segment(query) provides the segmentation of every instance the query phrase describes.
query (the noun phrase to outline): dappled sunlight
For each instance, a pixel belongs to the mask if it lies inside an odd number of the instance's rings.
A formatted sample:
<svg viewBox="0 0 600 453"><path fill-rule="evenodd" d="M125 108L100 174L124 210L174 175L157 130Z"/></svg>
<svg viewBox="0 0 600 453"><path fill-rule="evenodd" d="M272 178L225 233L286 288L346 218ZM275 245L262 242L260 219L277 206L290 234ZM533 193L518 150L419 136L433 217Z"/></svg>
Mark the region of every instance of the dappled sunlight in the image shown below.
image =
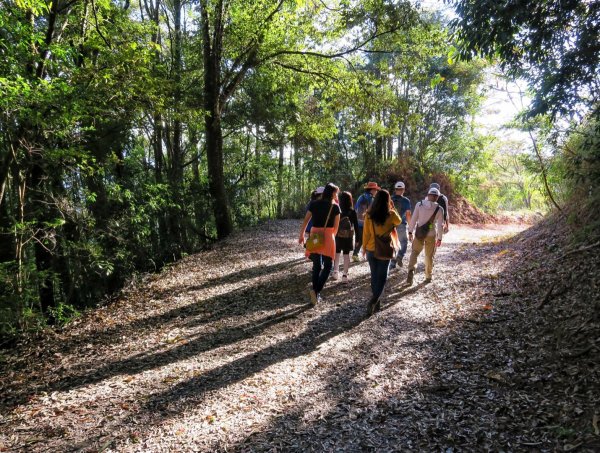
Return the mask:
<svg viewBox="0 0 600 453"><path fill-rule="evenodd" d="M90 342L87 350L73 337L58 355L56 374L42 382L34 380L12 396L12 412L23 434L38 431L37 420L44 420L43 431L50 449L140 451L158 444L173 450L270 450L275 447L286 450L335 449L350 451L375 448L386 450L388 439L396 439L403 448L419 450L424 435L434 436L440 449L459 444L495 424L499 418L487 411L487 406L506 396L502 386L521 363L502 349L511 347L507 340L498 341L493 351L488 349L485 337L487 330L506 319L495 312L512 300L512 290L505 285L504 262L517 258L511 242L496 240L472 245L472 230L456 226L456 239L436 256L432 283L424 284L422 264L417 269L414 286L405 287L406 267L392 273L382 299L381 311L365 319L366 302L370 293L368 263L352 264L349 284L330 280L323 293L325 301L311 308L306 292L310 266L303 258L282 253L268 266L253 266L223 275L223 285L211 273L174 292L179 299L169 298L168 288L158 299L165 303L161 313L107 329L98 339L84 330L82 342ZM104 317L122 321L125 301L119 306L106 308ZM151 289L139 287L140 295L157 291L161 286L158 277ZM478 230L480 239L497 233ZM188 258L186 266L192 266L201 256ZM469 236L467 245L459 240Z"/></svg>

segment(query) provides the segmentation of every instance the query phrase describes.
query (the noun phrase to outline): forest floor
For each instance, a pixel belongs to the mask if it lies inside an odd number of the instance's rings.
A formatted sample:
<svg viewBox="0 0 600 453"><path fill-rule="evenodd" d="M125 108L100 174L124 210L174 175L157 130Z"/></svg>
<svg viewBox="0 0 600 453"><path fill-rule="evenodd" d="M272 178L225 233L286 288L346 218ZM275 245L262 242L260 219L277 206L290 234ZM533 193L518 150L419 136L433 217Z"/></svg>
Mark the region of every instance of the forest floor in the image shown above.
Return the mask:
<svg viewBox="0 0 600 453"><path fill-rule="evenodd" d="M326 451L600 451L600 350L598 303L598 249L596 245L572 250L551 224L527 230L525 225L453 226L436 255L432 284L424 285L420 266L413 287L405 288L406 267L391 275L380 312L365 319L366 303L370 294L367 262L352 263L349 284L329 280L323 293L324 301L315 307L308 305L309 265L296 242L299 221L278 221L239 233L210 250L187 257L158 274L136 281L115 302L87 313L64 330L25 342L0 354L0 450L33 452Z"/></svg>

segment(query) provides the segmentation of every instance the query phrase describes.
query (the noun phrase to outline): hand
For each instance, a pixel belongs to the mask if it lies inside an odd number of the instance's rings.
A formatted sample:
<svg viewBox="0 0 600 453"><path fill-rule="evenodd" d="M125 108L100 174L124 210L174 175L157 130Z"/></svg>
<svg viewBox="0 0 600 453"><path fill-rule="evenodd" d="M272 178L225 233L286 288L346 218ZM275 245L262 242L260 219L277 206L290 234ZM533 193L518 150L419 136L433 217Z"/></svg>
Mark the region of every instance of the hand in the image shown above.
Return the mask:
<svg viewBox="0 0 600 453"><path fill-rule="evenodd" d="M449 230L449 226L446 224L445 226L444 224L443 233L446 234L447 234Z"/></svg>
<svg viewBox="0 0 600 453"><path fill-rule="evenodd" d="M437 239L435 245L436 247L440 247L442 242L441 239Z"/></svg>
<svg viewBox="0 0 600 453"><path fill-rule="evenodd" d="M302 232L299 237L299 241L297 242L301 245L304 245L305 241L305 236L304 232Z"/></svg>
<svg viewBox="0 0 600 453"><path fill-rule="evenodd" d="M411 232L408 233L408 238L411 243L413 240L413 233Z"/></svg>

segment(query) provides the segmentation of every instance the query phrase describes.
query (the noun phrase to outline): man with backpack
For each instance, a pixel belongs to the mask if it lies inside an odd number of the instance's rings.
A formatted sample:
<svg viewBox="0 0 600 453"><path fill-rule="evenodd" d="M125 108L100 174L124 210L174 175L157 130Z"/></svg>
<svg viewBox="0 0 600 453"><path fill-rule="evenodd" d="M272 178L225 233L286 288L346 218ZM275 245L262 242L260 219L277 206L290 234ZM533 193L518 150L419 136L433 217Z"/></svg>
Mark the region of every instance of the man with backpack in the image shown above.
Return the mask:
<svg viewBox="0 0 600 453"><path fill-rule="evenodd" d="M430 184L430 189L433 188L437 189L440 193L439 197L437 202L443 210L444 216L444 221L443 234L447 234L449 230L449 207L448 198L443 194L441 192L440 185L434 182Z"/></svg>
<svg viewBox="0 0 600 453"><path fill-rule="evenodd" d="M403 223L397 226L397 231L400 247L395 258L390 261L389 271L391 271L397 267L402 267L402 262L407 250L408 241L407 232L407 222L410 221L411 215L411 203L409 199L404 196L405 189L405 185L402 181L398 181L394 187L394 193L391 198L395 208Z"/></svg>
<svg viewBox="0 0 600 453"><path fill-rule="evenodd" d="M358 231L356 231L356 241L353 253L353 261L357 262L360 261L359 252L362 246L362 239L365 215L372 203L377 192L381 189L376 182L369 181L364 187L364 192L357 200L355 206L358 222Z"/></svg>
<svg viewBox="0 0 600 453"><path fill-rule="evenodd" d="M433 259L436 248L440 246L442 239L444 222L442 209L437 202L440 196L439 190L435 188L430 188L426 199L417 203L408 225L408 238L412 243L412 250L409 262L406 285L409 286L413 284L414 272L416 267L417 259L422 250L425 249L425 283L430 283L432 279ZM413 233L415 236L413 240Z"/></svg>

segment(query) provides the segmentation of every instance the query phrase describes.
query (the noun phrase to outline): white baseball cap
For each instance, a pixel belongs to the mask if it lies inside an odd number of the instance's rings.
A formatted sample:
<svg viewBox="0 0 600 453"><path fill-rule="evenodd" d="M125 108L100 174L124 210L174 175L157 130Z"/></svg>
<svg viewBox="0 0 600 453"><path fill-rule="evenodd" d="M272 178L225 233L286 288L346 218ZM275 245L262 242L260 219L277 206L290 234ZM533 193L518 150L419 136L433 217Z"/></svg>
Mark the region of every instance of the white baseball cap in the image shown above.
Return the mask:
<svg viewBox="0 0 600 453"><path fill-rule="evenodd" d="M399 181L395 184L394 188L397 189L401 188L405 188L405 184L403 182Z"/></svg>
<svg viewBox="0 0 600 453"><path fill-rule="evenodd" d="M315 192L318 194L322 194L324 191L325 187L324 186L320 186L316 188Z"/></svg>
<svg viewBox="0 0 600 453"><path fill-rule="evenodd" d="M428 194L428 195L431 194L438 196L440 196L440 192L437 188L433 188L433 187L429 189Z"/></svg>

